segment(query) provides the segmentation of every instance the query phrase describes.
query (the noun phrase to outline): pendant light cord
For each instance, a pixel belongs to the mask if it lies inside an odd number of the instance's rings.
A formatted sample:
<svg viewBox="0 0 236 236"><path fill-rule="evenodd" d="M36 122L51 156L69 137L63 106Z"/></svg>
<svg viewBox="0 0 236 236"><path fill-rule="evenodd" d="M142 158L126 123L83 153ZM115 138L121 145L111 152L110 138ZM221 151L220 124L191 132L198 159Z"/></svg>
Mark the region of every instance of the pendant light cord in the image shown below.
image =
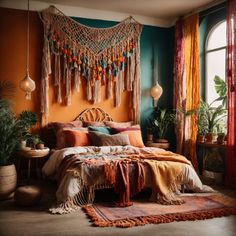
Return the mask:
<svg viewBox="0 0 236 236"><path fill-rule="evenodd" d="M26 72L28 76L29 74L29 0L28 0L27 5L27 48L26 63Z"/></svg>

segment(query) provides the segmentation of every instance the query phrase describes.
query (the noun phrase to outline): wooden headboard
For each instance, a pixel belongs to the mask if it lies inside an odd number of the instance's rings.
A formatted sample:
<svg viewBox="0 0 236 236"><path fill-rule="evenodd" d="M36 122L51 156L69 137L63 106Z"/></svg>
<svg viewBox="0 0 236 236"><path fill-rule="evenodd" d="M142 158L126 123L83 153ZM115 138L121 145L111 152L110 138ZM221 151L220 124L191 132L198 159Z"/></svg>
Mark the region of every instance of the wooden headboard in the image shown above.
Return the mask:
<svg viewBox="0 0 236 236"><path fill-rule="evenodd" d="M112 117L110 115L100 108L89 108L85 110L79 115L79 116L75 118L75 120L86 121L94 121L98 122L109 121L113 121Z"/></svg>

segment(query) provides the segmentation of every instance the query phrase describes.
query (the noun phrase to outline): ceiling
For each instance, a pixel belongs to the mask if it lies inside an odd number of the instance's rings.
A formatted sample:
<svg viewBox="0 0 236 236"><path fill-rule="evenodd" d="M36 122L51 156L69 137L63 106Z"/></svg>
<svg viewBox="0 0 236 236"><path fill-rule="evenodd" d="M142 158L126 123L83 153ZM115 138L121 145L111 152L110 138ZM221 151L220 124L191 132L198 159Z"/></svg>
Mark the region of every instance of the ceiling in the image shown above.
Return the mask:
<svg viewBox="0 0 236 236"><path fill-rule="evenodd" d="M225 0L30 0L31 9L38 10L40 3L41 6L50 5L54 5L64 12L65 14L69 14L71 16L75 16L76 12L82 14L81 17L85 17L83 12L87 12L89 18L102 19L103 17L106 21L109 16L109 20L120 20L117 18L123 18L124 15L128 16L131 15L143 21L150 20L158 22L160 26L167 26L173 25L175 21L179 16L188 14L194 11L199 11L224 1ZM12 7L20 3L27 5L27 0L18 0L17 2L13 0L0 0L10 5L10 2L12 2ZM69 8L71 9L71 13L69 13Z"/></svg>
<svg viewBox="0 0 236 236"><path fill-rule="evenodd" d="M215 1L213 0L40 0L38 1L49 2L56 4L60 4L81 7L96 9L113 11L116 12L128 13L145 16L166 19L174 18L179 16L190 12L193 10L208 4Z"/></svg>

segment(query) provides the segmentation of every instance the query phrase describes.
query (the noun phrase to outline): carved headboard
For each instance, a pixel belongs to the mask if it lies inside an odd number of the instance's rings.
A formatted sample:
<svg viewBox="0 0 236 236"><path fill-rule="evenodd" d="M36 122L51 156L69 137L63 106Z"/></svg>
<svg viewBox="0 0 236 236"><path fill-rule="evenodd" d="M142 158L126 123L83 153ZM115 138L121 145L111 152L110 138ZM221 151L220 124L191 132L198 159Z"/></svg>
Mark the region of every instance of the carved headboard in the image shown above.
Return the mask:
<svg viewBox="0 0 236 236"><path fill-rule="evenodd" d="M75 118L75 120L88 121L94 121L98 122L109 121L113 121L112 117L110 115L100 108L96 108L92 107L94 108L89 108L83 111L79 116Z"/></svg>

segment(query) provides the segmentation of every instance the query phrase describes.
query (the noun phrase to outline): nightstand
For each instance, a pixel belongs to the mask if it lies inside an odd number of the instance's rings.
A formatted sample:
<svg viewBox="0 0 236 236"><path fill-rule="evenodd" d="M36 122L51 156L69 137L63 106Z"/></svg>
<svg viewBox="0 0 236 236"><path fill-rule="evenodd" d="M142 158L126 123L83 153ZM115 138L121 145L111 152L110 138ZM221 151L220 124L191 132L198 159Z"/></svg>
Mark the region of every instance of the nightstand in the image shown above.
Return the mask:
<svg viewBox="0 0 236 236"><path fill-rule="evenodd" d="M215 183L223 183L223 179L225 174L225 165L226 147L226 143L221 144L215 143L201 142L197 142L198 149L197 150L198 159L199 165L199 170L201 175L209 179L213 179Z"/></svg>
<svg viewBox="0 0 236 236"><path fill-rule="evenodd" d="M28 163L27 172L27 179L29 183L31 172L31 162L34 161L35 161L37 177L40 178L41 174L41 170L39 168L38 163L39 159L44 158L48 156L50 152L50 149L46 147L42 148L44 149L23 149L19 150L20 159L21 158L23 158L27 159ZM20 162L19 165L18 169L20 169Z"/></svg>
<svg viewBox="0 0 236 236"><path fill-rule="evenodd" d="M166 142L165 144L165 142L161 143L151 142L153 141L149 141L144 145L148 147L152 147L161 148L167 150L170 148L170 143Z"/></svg>

